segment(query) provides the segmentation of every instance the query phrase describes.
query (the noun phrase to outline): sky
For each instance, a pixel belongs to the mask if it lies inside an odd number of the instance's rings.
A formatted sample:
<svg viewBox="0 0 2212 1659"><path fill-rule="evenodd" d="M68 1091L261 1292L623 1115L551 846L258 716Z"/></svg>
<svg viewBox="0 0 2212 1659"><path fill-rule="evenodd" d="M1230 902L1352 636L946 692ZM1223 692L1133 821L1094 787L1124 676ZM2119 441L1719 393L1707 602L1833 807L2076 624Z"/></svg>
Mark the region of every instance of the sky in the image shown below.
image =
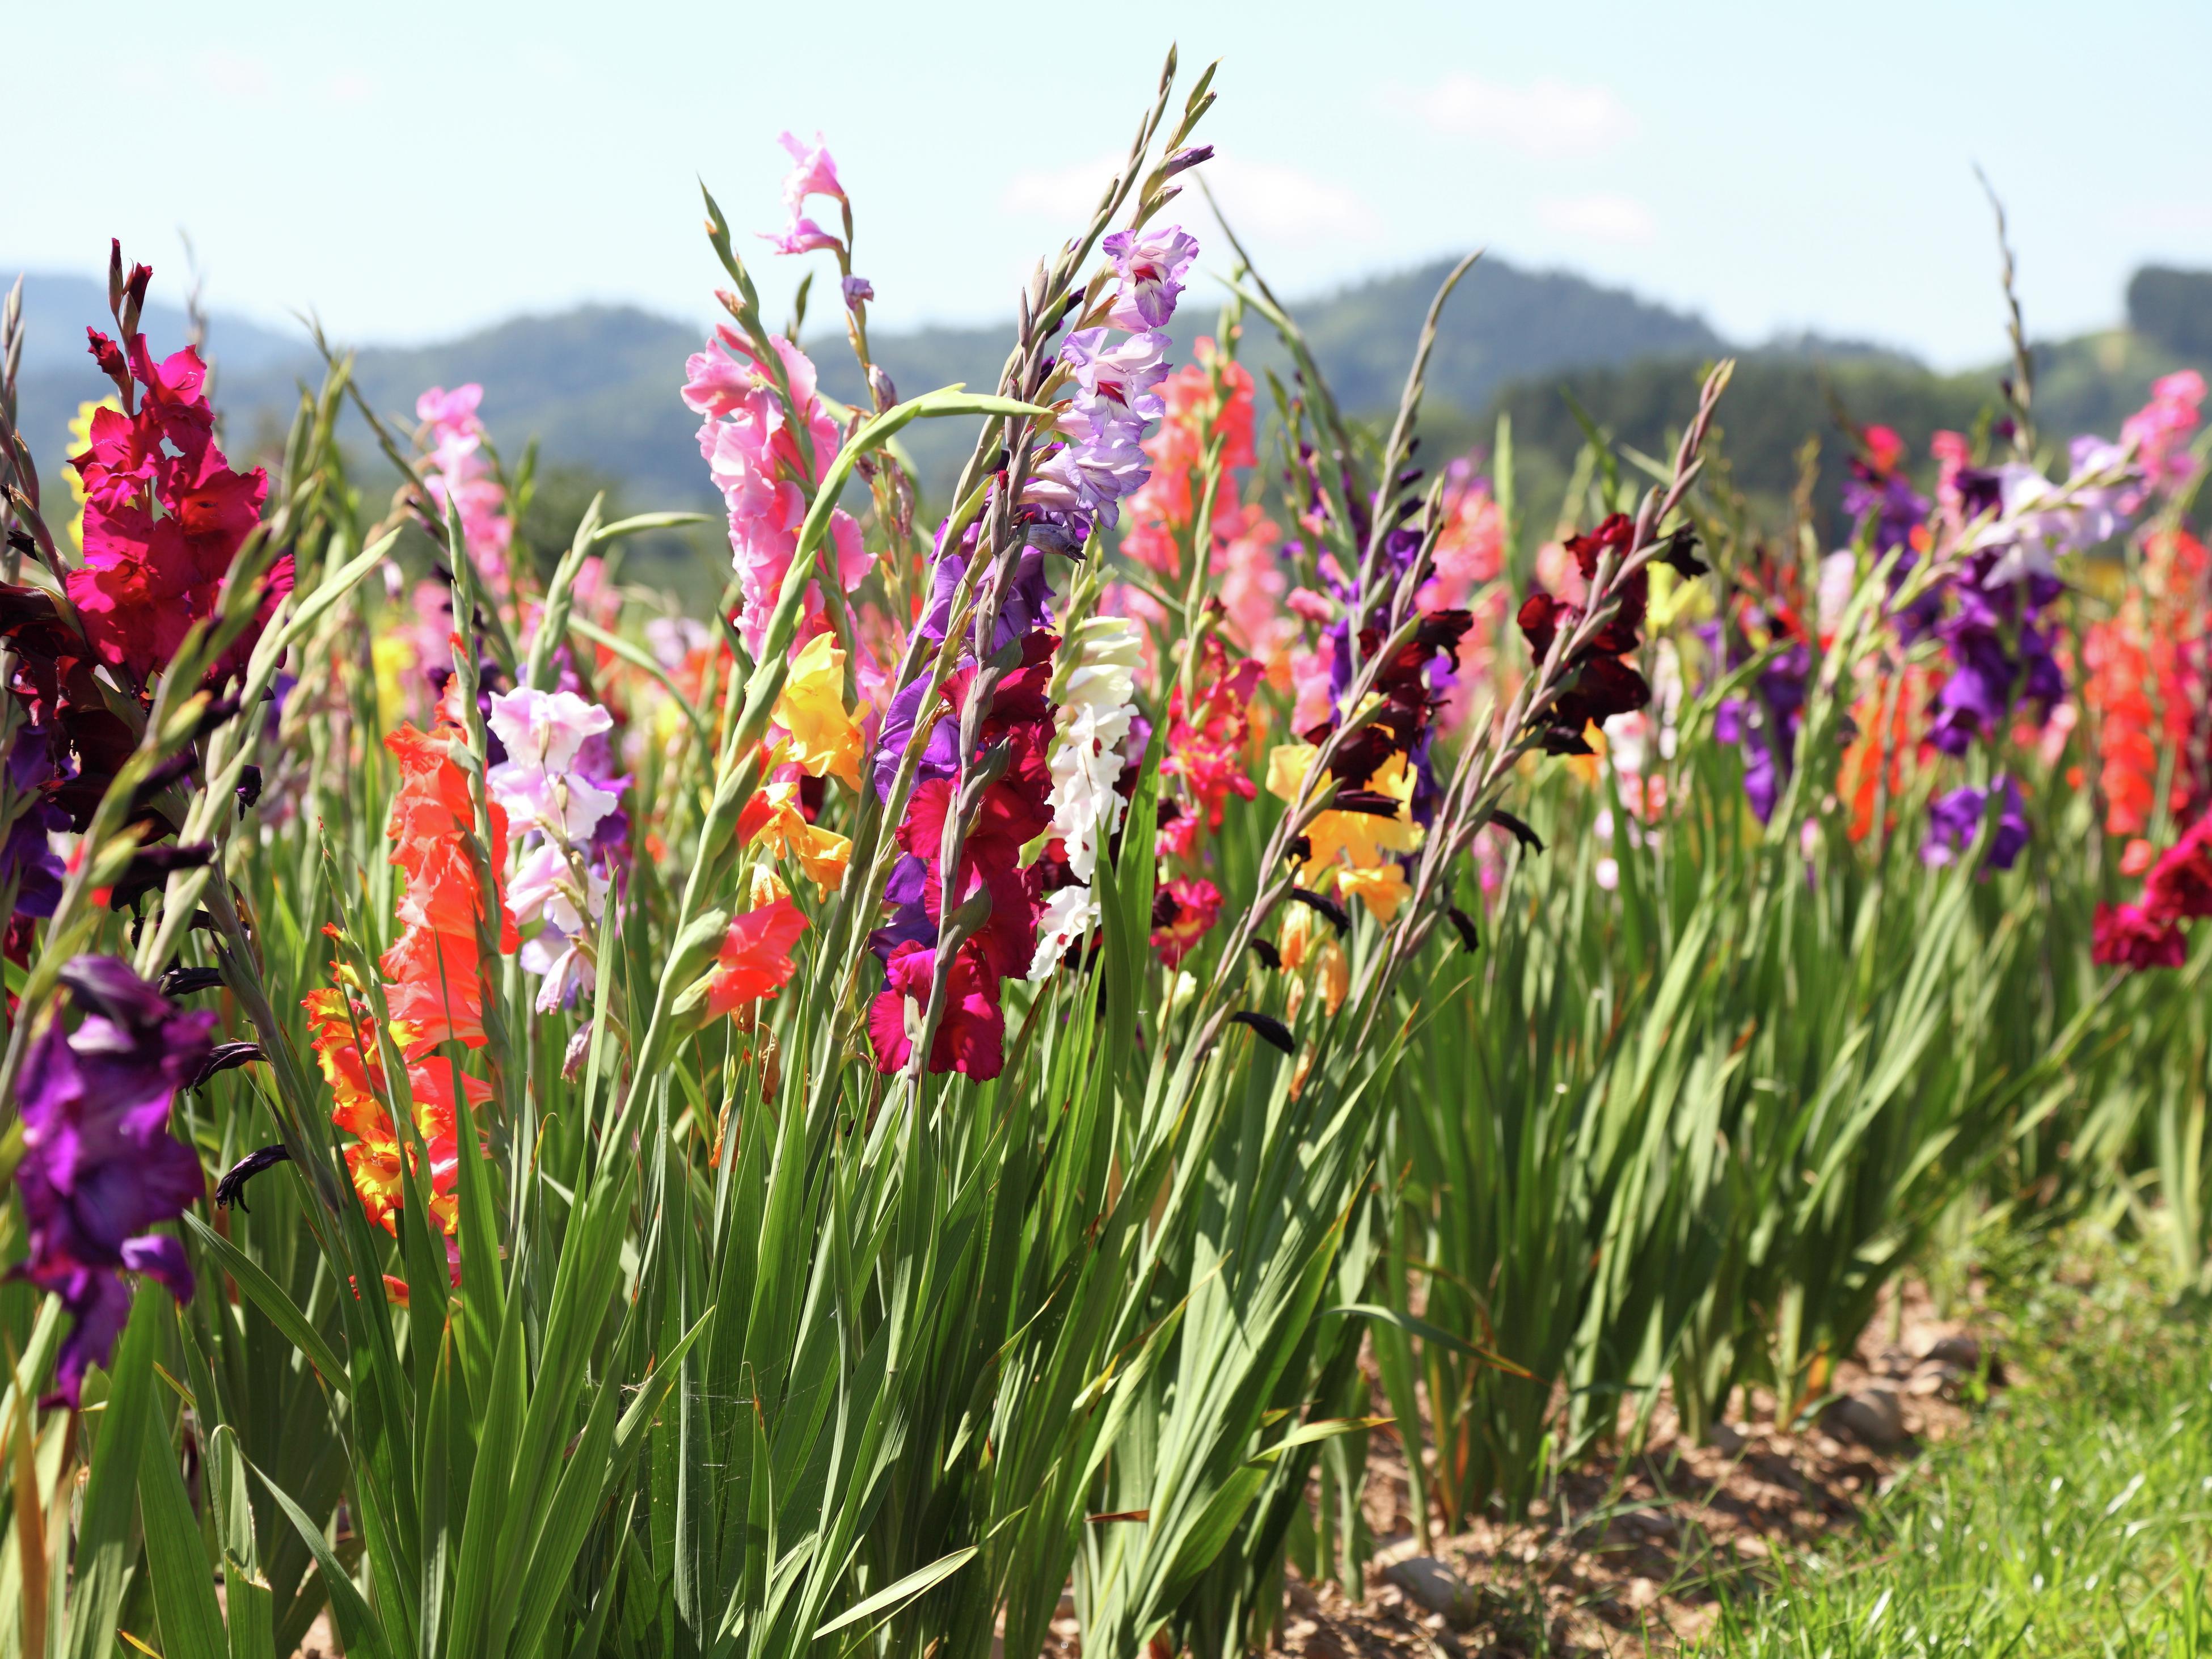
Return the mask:
<svg viewBox="0 0 2212 1659"><path fill-rule="evenodd" d="M1030 267L1078 227L1148 101L1172 37L1186 81L1217 57L1218 101L1200 128L1223 206L1278 292L1305 295L1476 246L1525 266L1569 269L1691 311L1745 342L1800 329L1901 346L1948 368L1990 361L2005 349L1992 226L1974 167L1984 168L2008 210L2031 333L2063 337L2118 321L2128 275L2146 261L2212 266L2212 153L2196 82L2212 54L2212 3L1997 4L1424 3L1419 0L1188 0L1167 7L914 3L599 3L147 4L112 0L93 34L73 7L17 5L9 24L10 161L0 173L0 269L98 274L112 234L156 268L156 292L181 293L181 228L193 239L210 305L279 325L310 308L346 343L434 341L517 313L613 301L704 320L720 275L699 228L702 179L742 231L780 223L782 130L825 134L859 218L854 264L876 289L875 327L1001 319ZM777 316L802 264L750 243L759 283ZM1187 198L1185 216L1220 267L1205 205Z"/></svg>

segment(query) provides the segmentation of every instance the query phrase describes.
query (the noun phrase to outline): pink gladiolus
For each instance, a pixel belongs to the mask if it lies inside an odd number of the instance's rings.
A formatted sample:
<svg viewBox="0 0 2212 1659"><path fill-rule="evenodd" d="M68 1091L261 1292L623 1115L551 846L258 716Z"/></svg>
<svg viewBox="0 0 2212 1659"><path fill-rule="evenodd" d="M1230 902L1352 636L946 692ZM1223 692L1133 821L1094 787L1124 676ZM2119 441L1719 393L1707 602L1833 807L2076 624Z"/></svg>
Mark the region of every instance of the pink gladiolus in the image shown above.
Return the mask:
<svg viewBox="0 0 2212 1659"><path fill-rule="evenodd" d="M819 482L841 445L842 434L819 401L814 365L799 348L780 337L773 342L791 395L789 406L748 338L725 325L687 364L682 394L686 404L706 417L697 433L701 451L728 512L733 562L744 603L738 629L749 648L757 653L793 559L808 507L807 486ZM840 508L832 514L830 537L839 582L848 592L857 586L873 562L854 520ZM805 428L805 450L802 451L793 410Z"/></svg>
<svg viewBox="0 0 2212 1659"><path fill-rule="evenodd" d="M2197 425L2207 388L2203 376L2192 369L2166 375L2153 384L2151 402L2122 423L2121 442L2136 441L2137 459L2149 489L2172 490L2188 483L2197 466L2187 441Z"/></svg>
<svg viewBox="0 0 2212 1659"><path fill-rule="evenodd" d="M793 159L794 167L786 177L782 186L784 201L794 221L799 217L805 199L812 195L826 195L842 202L847 199L823 136L817 130L815 143L810 147L787 131L781 134L779 141Z"/></svg>
<svg viewBox="0 0 2212 1659"><path fill-rule="evenodd" d="M483 452L485 429L477 414L483 392L480 383L467 383L450 390L433 386L418 397L416 413L424 427L418 438L427 451L424 481L441 510L450 504L460 520L464 541L495 592L504 595L508 587L507 556L514 528L507 511L507 496Z"/></svg>
<svg viewBox="0 0 2212 1659"><path fill-rule="evenodd" d="M1331 720L1335 713L1331 682L1334 646L1324 636L1313 651L1294 650L1290 653L1290 674L1295 701L1291 720L1291 731L1300 733Z"/></svg>
<svg viewBox="0 0 2212 1659"><path fill-rule="evenodd" d="M824 230L808 217L796 216L779 233L756 233L761 239L770 242L777 253L784 255L802 254L817 250L836 248L842 246L838 238Z"/></svg>

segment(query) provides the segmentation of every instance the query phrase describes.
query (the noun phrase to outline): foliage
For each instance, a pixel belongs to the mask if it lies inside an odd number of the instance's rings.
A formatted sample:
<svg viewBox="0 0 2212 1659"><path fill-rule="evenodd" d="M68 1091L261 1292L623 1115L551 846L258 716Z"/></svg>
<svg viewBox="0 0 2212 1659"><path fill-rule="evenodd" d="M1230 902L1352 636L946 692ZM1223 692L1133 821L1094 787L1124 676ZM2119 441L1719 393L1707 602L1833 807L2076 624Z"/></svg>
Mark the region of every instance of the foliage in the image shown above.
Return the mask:
<svg viewBox="0 0 2212 1659"><path fill-rule="evenodd" d="M2015 1384L1984 1401L1983 1422L1908 1468L1870 1512L1864 1534L1789 1565L1772 1589L1755 1601L1724 1601L1721 1624L1698 1652L1743 1656L1830 1653L1861 1656L1951 1651L2202 1655L2212 1642L2203 1506L2212 1469L2212 1382L2200 1323L2165 1312L2170 1285L2152 1262L2087 1235L2071 1235L2051 1248L1996 1252L2032 1278L1997 1286L1987 1315Z"/></svg>
<svg viewBox="0 0 2212 1659"><path fill-rule="evenodd" d="M79 516L47 504L7 385L6 771L8 1251L35 1283L0 1291L15 1376L1 1411L0 1638L21 1652L284 1653L325 1612L350 1654L1034 1653L1069 1587L1090 1653L1228 1652L1267 1636L1288 1562L1355 1583L1368 1547L1357 1504L1378 1382L1440 1519L1522 1501L1596 1440L1633 1435L1664 1385L1694 1431L1752 1380L1808 1407L1897 1267L1982 1199L2124 1221L2195 1278L2206 1259L2200 921L2211 908L2212 763L2187 712L2207 708L2203 550L2187 533L2201 384L2181 378L2051 478L2027 394L1937 442L1932 502L1893 429L1855 428L1848 547L1823 538L1802 491L1779 532L1730 472L1717 421L1795 442L1787 384L1735 412L1743 373L1723 362L1648 443L1583 433L1546 538L1506 421L1487 464L1416 462L1431 384L1487 370L1446 331L1447 304L1513 292L1462 260L1431 300L1387 421L1348 413L1323 350L1371 386L1360 316L1301 325L1235 244L1224 307L1181 362L1196 240L1163 216L1204 164L1212 70L1179 95L1173 57L1097 210L1032 280L993 390L898 388L853 264L860 219L824 145L793 138L778 253L815 258L854 363L845 400L768 316L720 204L705 198L726 321L678 370L647 330L635 364L686 408L720 515L618 512L590 481L495 441L478 385L414 386L411 425L335 350L263 470L226 462L198 356L153 359L143 331L151 272L114 258L96 356L117 405L80 411ZM653 538L712 533L732 563L712 602L654 580ZM2066 595L2057 561L2118 544L2121 603ZM970 439L928 515L920 434L941 424ZM568 419L590 419L574 362L539 363ZM374 441L385 472L353 464L341 415Z"/></svg>

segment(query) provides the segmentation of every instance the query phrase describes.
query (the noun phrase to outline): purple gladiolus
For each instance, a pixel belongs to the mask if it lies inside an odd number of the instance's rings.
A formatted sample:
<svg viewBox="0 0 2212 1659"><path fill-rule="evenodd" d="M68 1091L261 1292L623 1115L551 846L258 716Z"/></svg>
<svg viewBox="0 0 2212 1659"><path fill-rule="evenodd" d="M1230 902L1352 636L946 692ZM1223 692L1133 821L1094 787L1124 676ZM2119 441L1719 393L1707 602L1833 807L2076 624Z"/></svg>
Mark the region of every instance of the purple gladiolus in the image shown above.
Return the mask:
<svg viewBox="0 0 2212 1659"><path fill-rule="evenodd" d="M1081 423L1078 434L1116 421L1140 424L1165 416L1165 402L1158 389L1169 373L1164 354L1171 343L1166 333L1154 331L1136 333L1109 347L1104 343L1107 329L1097 328L1072 332L1057 354L1057 363L1073 372L1079 389L1074 410Z"/></svg>
<svg viewBox="0 0 2212 1659"><path fill-rule="evenodd" d="M76 1407L86 1370L106 1362L130 1311L131 1294L120 1275L125 1270L152 1274L184 1302L194 1286L181 1243L150 1230L180 1215L205 1188L198 1158L167 1132L174 1091L198 1075L210 1060L214 1013L183 1012L117 958L87 956L71 961L60 975L84 1017L72 1032L57 1017L31 1045L20 1083L25 1151L16 1174L29 1235L29 1254L15 1274L60 1297L74 1323L61 1347L54 1399Z"/></svg>
<svg viewBox="0 0 2212 1659"><path fill-rule="evenodd" d="M1989 790L1963 785L1930 803L1928 831L1920 854L1923 863L1930 866L1946 866L1963 856L1993 806L1997 815L1984 858L1986 867L2009 870L2027 842L2028 830L2024 805L2014 781L2001 774Z"/></svg>
<svg viewBox="0 0 2212 1659"><path fill-rule="evenodd" d="M1164 328L1174 313L1185 274L1200 249L1195 239L1175 226L1143 234L1124 231L1105 237L1101 249L1114 264L1121 282L1109 317L1116 325L1133 331Z"/></svg>

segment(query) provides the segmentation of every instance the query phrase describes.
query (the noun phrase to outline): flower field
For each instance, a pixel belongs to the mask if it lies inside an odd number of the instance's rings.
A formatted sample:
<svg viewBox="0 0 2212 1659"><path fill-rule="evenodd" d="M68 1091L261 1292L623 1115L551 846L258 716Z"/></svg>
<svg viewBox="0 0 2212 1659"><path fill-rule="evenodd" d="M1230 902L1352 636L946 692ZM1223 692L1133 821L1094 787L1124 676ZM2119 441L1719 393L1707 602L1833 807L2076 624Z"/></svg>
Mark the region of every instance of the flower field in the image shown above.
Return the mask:
<svg viewBox="0 0 2212 1659"><path fill-rule="evenodd" d="M1731 483L1726 361L1660 456L1589 430L1562 499L1517 489L1510 422L1459 457L1421 447L1425 368L1464 261L1431 307L1394 417L1341 409L1305 337L1206 197L1210 70L1185 82L1172 59L1094 216L1036 266L995 386L898 387L871 355L866 216L823 143L792 137L782 204L704 202L723 320L666 381L690 414L730 558L711 609L633 579L628 553L700 514L585 511L565 546L526 534L534 463L495 449L477 385L423 387L409 418L373 406L338 348L265 454L226 428L198 349L157 356L138 325L156 277L118 245L88 346L112 393L82 411L68 457L33 455L15 425L20 308L7 312L0 727L7 1033L0 1069L0 1654L288 1656L315 1631L351 1656L1037 1655L1068 1600L1085 1655L1231 1655L1269 1641L1291 1577L1358 1589L1379 1545L1364 1496L1378 1448L1403 1457L1417 1543L1528 1506L1594 1455L1634 1452L1661 1415L1703 1440L1756 1389L1784 1425L1819 1412L1883 1297L1942 1241L2022 1219L2088 1221L2156 1257L2182 1300L2212 1296L2212 561L2195 531L2205 383L2179 371L2110 434L2044 431L2026 339L1978 424L1913 453L1874 410L1846 422L1848 535L1825 536L1809 503L1777 521ZM869 403L831 398L799 338L817 286L840 321ZM948 498L927 500L901 434L948 418L980 433ZM765 315L752 259L805 262L798 317ZM1218 318L1186 356L1165 331L1203 306ZM1296 368L1255 374L1239 353L1266 334Z"/></svg>

